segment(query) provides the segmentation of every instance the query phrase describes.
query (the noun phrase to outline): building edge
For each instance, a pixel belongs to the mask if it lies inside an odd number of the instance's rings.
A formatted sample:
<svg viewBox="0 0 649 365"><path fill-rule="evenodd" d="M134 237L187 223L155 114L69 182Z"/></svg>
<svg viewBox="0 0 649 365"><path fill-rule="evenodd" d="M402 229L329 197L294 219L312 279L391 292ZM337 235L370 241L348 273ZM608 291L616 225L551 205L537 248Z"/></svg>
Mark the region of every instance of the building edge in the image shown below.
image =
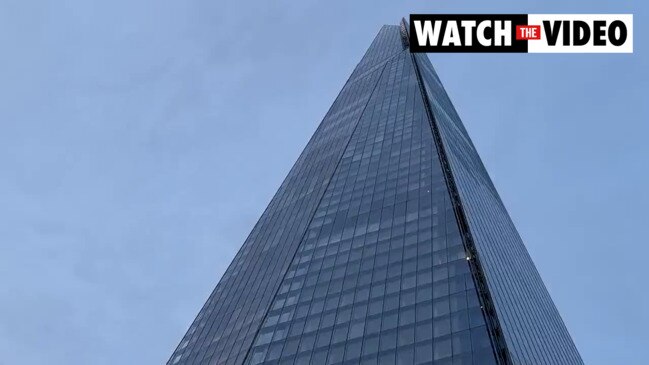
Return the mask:
<svg viewBox="0 0 649 365"><path fill-rule="evenodd" d="M474 282L479 295L480 303L487 326L495 357L500 365L513 365L512 360L507 348L504 336L486 281L475 244L471 235L468 223L455 181L453 177L440 132L431 109L417 60L412 53L408 51L411 58L428 120L430 125L442 168L444 179L450 194L451 201L461 234L464 247L467 252L467 258ZM403 17L400 22L400 31L404 48L409 48L409 24Z"/></svg>

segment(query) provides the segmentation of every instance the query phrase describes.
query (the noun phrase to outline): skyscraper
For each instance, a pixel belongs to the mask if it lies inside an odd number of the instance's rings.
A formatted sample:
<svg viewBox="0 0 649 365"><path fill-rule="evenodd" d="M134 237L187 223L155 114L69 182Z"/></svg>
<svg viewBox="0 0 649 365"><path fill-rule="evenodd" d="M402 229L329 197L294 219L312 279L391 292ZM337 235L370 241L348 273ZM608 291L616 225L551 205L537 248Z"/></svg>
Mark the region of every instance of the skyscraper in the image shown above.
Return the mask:
<svg viewBox="0 0 649 365"><path fill-rule="evenodd" d="M327 114L169 360L168 364L549 364L583 364L580 357L460 119L426 55L409 52L406 24L383 27L345 84Z"/></svg>

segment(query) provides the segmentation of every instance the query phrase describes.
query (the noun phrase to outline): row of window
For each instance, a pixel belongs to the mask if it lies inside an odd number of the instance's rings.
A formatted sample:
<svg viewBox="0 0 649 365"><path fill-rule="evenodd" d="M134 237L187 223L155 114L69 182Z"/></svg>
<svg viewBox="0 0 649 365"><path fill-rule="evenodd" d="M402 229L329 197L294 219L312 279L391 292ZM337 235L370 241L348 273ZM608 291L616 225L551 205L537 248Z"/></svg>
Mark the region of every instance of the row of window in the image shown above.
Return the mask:
<svg viewBox="0 0 649 365"><path fill-rule="evenodd" d="M395 359L398 364L429 364L436 360L446 360L453 357L453 364L472 364L472 351L480 356L476 365L483 365L494 364L488 335L484 326L479 327L438 338L432 339L433 330L430 323L422 323L417 325L402 328L375 335L348 337L342 340L336 338L339 334L334 330L324 331L316 336L308 335L273 345L254 349L251 358L251 364L271 364L282 358L278 364L305 364L309 363L320 364L334 364L353 360L357 363L361 360L372 361L376 362L381 357L380 363L389 363L394 364ZM415 338L427 338L420 341L415 341ZM394 354L398 354L396 360Z"/></svg>
<svg viewBox="0 0 649 365"><path fill-rule="evenodd" d="M381 80L378 100L371 101L315 214L254 343L250 359L253 364L285 364L396 363L441 363L445 361L472 364L475 355L492 357L484 320L444 181L434 150L431 132L422 112L405 112L416 100L416 84L411 75L396 71L408 67L407 58L402 57L385 70L394 78L388 88ZM397 115L407 115L409 118L393 118ZM389 99L395 95L399 102ZM490 364L488 359L481 364Z"/></svg>

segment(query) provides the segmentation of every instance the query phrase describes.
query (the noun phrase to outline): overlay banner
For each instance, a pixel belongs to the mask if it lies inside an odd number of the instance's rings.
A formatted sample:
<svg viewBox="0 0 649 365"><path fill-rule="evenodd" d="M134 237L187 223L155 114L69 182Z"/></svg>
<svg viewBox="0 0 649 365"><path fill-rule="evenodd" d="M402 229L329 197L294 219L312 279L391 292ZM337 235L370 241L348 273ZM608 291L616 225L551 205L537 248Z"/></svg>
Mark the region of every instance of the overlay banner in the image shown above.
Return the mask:
<svg viewBox="0 0 649 365"><path fill-rule="evenodd" d="M520 53L633 53L633 14L410 14L409 40L411 52L452 53L495 53L499 52Z"/></svg>

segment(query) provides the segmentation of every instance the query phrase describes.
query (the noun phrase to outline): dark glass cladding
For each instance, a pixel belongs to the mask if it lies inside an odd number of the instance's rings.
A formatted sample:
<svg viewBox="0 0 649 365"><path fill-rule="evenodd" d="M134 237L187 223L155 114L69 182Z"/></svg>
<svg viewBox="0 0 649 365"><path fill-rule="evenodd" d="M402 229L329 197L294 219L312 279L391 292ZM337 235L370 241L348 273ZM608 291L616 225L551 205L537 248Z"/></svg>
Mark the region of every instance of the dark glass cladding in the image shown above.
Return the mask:
<svg viewBox="0 0 649 365"><path fill-rule="evenodd" d="M423 54L414 54L424 82L425 92L428 98L437 127L440 133L451 170L481 264L481 269L486 281L512 360L516 364L584 364L520 237L500 198L479 156L429 59Z"/></svg>
<svg viewBox="0 0 649 365"><path fill-rule="evenodd" d="M376 85L382 70L374 60L392 48L389 27L384 27L364 57L361 65L347 82L318 128L284 181L194 321L170 359L168 364L241 364L266 313L302 237L329 182L356 125Z"/></svg>
<svg viewBox="0 0 649 365"><path fill-rule="evenodd" d="M516 364L563 364L582 363L521 242L502 205L462 125L426 57L412 57L397 26L384 26L343 88L338 97L169 360L167 364L457 364L488 365L497 363L488 329L493 329L483 312L484 297L493 297L509 353ZM468 200L467 213L475 243L496 246L479 249L492 295L479 294L465 249L466 238L461 232L451 195L434 136L417 69L422 74L435 119L442 127L444 145L455 143L446 153L462 171L456 176L462 198ZM523 278L507 276L517 272ZM517 251L503 253L508 247Z"/></svg>
<svg viewBox="0 0 649 365"><path fill-rule="evenodd" d="M378 364L494 364L493 352L440 165L409 52L402 51L385 65L379 82L321 202L257 337L247 364Z"/></svg>

